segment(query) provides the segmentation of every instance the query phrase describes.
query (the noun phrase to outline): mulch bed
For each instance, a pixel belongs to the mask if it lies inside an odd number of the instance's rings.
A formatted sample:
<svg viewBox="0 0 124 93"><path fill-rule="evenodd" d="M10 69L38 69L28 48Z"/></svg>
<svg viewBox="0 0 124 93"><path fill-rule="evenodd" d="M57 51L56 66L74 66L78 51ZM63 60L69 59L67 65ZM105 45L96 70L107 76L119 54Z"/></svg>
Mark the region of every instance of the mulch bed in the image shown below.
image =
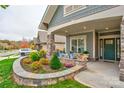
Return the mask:
<svg viewBox="0 0 124 93"><path fill-rule="evenodd" d="M55 70L51 69L50 65L42 65L42 68L35 70L32 69L30 65L32 64L25 64L22 62L21 61L21 65L26 71L39 74L48 73L52 73L64 70L69 69L63 66L59 69Z"/></svg>

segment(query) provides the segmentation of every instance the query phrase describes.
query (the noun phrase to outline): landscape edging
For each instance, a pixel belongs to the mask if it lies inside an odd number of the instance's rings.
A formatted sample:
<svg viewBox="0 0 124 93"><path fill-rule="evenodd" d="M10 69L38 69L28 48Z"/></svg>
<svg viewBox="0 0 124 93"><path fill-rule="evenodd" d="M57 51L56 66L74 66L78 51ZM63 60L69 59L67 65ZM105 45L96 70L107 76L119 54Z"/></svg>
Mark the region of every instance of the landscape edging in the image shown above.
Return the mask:
<svg viewBox="0 0 124 93"><path fill-rule="evenodd" d="M24 57L20 57L20 58L16 60L13 64L13 77L15 82L20 85L31 86L41 86L55 84L59 81L62 81L67 79L72 78L78 73L81 71L86 69L87 67L86 62L85 62L81 65L77 65L69 69L53 73L41 74L37 74L29 72L28 72L22 68L21 63L20 63L23 58L26 58Z"/></svg>

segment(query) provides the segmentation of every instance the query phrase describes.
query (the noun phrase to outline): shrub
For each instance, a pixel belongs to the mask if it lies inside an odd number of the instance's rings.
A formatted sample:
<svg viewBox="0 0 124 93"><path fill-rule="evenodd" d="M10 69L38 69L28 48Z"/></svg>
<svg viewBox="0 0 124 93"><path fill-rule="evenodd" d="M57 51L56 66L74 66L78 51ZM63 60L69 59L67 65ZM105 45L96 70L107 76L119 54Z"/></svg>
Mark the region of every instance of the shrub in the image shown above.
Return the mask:
<svg viewBox="0 0 124 93"><path fill-rule="evenodd" d="M39 54L41 58L44 57L46 57L46 51L42 49L42 50L39 51Z"/></svg>
<svg viewBox="0 0 124 93"><path fill-rule="evenodd" d="M41 58L40 61L43 65L48 65L49 64L49 60L46 58Z"/></svg>
<svg viewBox="0 0 124 93"><path fill-rule="evenodd" d="M57 69L61 68L62 65L59 59L56 54L55 52L52 56L50 64L50 67L53 69Z"/></svg>
<svg viewBox="0 0 124 93"><path fill-rule="evenodd" d="M89 52L88 51L84 51L83 54L89 54Z"/></svg>
<svg viewBox="0 0 124 93"><path fill-rule="evenodd" d="M74 66L75 64L71 62L66 62L68 63L64 63L64 66L68 68L70 68Z"/></svg>
<svg viewBox="0 0 124 93"><path fill-rule="evenodd" d="M32 63L31 66L32 69L35 70L42 68L42 66L41 62L37 61L36 61Z"/></svg>
<svg viewBox="0 0 124 93"><path fill-rule="evenodd" d="M40 57L38 53L39 52L31 52L29 55L29 59L30 57L32 61L39 61Z"/></svg>
<svg viewBox="0 0 124 93"><path fill-rule="evenodd" d="M33 61L29 58L25 58L21 61L25 64L31 64L32 62Z"/></svg>

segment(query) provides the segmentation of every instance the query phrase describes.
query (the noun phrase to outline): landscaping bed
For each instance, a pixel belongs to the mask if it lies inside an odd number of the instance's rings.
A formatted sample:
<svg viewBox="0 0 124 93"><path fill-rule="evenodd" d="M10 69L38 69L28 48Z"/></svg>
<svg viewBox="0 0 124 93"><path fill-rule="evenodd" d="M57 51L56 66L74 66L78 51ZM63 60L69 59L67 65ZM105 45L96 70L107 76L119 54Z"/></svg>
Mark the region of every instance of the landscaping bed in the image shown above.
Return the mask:
<svg viewBox="0 0 124 93"><path fill-rule="evenodd" d="M53 69L49 66L51 65L42 65L42 67L37 69L34 69L31 67L32 63L26 64L25 63L23 60L26 60L30 58L25 57L27 58L25 58L21 61L21 65L26 71L39 74L49 73L53 73L59 71L65 70L69 68L67 68L62 65L62 67L56 70L57 69Z"/></svg>
<svg viewBox="0 0 124 93"><path fill-rule="evenodd" d="M48 73L52 73L60 71L65 70L74 66L75 66L75 63L73 62L64 62L64 63L61 61L60 60L57 56L56 53L53 53L52 57L51 58L47 57L46 51L42 50L38 51L40 52L33 52L29 54L30 55L26 57L21 60L21 65L24 69L25 70L29 72L40 74Z"/></svg>

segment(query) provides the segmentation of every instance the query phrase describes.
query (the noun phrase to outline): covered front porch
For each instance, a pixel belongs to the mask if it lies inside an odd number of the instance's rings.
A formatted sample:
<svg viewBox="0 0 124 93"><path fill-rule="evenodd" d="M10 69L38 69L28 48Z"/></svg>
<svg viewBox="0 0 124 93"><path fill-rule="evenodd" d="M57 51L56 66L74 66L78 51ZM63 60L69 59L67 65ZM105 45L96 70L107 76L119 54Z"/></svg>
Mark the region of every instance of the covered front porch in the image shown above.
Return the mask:
<svg viewBox="0 0 124 93"><path fill-rule="evenodd" d="M100 61L115 62L119 62L120 60L120 48L121 50L120 41L120 26L122 19L122 17L121 16L117 16L115 17L111 17L94 20L83 22L78 23L71 25L66 26L60 29L58 29L52 32L52 34L62 35L66 37L65 50L68 55L71 51L72 52L76 54L79 53L83 53L84 51L88 51L90 56L89 55L89 60L94 61L98 60Z"/></svg>

